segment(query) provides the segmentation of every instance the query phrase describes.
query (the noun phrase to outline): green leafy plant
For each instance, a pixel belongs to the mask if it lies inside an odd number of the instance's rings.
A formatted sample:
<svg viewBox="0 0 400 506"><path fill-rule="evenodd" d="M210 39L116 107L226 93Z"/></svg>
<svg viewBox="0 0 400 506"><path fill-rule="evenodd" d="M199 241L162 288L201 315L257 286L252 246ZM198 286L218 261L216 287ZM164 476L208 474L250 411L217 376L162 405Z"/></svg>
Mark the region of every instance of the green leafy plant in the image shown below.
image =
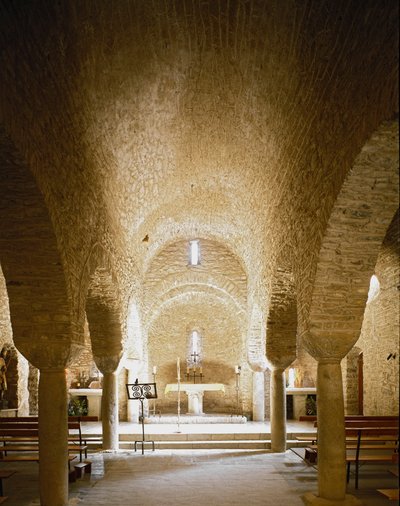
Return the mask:
<svg viewBox="0 0 400 506"><path fill-rule="evenodd" d="M308 395L306 401L306 414L309 415L316 415L317 413L317 406L316 397L314 396Z"/></svg>
<svg viewBox="0 0 400 506"><path fill-rule="evenodd" d="M75 397L70 400L68 407L68 415L71 416L86 416L88 413L88 402L86 397Z"/></svg>

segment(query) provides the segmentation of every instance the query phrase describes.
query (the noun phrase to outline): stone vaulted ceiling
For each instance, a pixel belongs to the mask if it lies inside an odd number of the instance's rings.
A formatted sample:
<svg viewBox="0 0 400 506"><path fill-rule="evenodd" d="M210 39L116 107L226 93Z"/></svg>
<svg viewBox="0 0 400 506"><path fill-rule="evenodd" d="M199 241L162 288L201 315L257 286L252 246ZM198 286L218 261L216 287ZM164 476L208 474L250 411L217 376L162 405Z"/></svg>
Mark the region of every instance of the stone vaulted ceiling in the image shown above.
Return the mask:
<svg viewBox="0 0 400 506"><path fill-rule="evenodd" d="M363 145L383 120L391 119L397 112L397 1L251 0L85 1L0 2L0 119L4 131L33 173L49 209L71 291L76 291L91 250L99 242L111 254L125 300L137 281L144 278L156 255L175 242L198 236L224 245L242 263L250 294L266 305L276 270L307 273L310 259L316 255L331 209L345 177Z"/></svg>

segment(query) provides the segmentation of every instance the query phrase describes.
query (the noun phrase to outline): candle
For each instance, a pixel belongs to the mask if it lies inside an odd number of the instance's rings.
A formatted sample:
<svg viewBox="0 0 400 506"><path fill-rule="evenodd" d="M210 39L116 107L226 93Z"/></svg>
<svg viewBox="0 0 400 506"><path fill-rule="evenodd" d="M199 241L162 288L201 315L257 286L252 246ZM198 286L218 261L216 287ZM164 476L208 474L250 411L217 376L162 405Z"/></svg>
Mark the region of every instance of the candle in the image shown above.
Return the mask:
<svg viewBox="0 0 400 506"><path fill-rule="evenodd" d="M177 378L179 382L180 380L180 359L178 356L177 361Z"/></svg>
<svg viewBox="0 0 400 506"><path fill-rule="evenodd" d="M156 375L157 371L157 366L153 366L153 374Z"/></svg>
<svg viewBox="0 0 400 506"><path fill-rule="evenodd" d="M191 373L190 372L190 370L188 366L187 368L187 374Z"/></svg>
<svg viewBox="0 0 400 506"><path fill-rule="evenodd" d="M239 372L239 368L236 364L235 369L235 373L238 374Z"/></svg>

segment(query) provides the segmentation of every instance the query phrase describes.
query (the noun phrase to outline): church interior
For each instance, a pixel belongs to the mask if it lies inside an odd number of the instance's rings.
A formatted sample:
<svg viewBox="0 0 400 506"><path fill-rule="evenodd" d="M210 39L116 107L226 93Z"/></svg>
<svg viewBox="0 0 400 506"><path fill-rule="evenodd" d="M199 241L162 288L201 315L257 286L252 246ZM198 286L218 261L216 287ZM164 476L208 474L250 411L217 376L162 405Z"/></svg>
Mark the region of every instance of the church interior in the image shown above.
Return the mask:
<svg viewBox="0 0 400 506"><path fill-rule="evenodd" d="M287 422L307 415L318 417L318 486L302 499L307 505L361 505L346 490L345 420L347 416L393 417L399 414L399 245L398 2L394 0L113 0L1 1L0 13L0 417L39 417L39 492L41 506L68 505L68 416L97 415L101 423L103 451L118 452L120 423L175 423L270 424L272 454L287 452ZM146 398L143 407L130 397L134 383L156 385L157 399Z"/></svg>

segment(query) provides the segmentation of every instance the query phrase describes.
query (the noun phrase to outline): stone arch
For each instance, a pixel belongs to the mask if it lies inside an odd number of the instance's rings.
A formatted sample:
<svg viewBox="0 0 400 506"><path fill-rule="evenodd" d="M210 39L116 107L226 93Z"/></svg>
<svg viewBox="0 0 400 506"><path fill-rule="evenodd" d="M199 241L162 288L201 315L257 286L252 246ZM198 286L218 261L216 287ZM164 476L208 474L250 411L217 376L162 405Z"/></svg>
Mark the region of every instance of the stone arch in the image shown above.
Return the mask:
<svg viewBox="0 0 400 506"><path fill-rule="evenodd" d="M190 275L186 276L184 275L179 281L176 287L171 286L156 299L151 306L146 309L145 318L146 321L154 319L161 308L168 300L179 296L182 294L192 292L208 292L212 294L218 294L219 299L227 298L233 303L234 303L239 313L244 313L245 310L242 305L232 293L228 292L219 285L219 283L209 279L208 276L194 276L198 279L191 279ZM202 278L202 283L198 280Z"/></svg>
<svg viewBox="0 0 400 506"><path fill-rule="evenodd" d="M188 302L192 299L200 297L206 298L214 298L232 307L232 309L239 318L245 318L245 312L238 306L236 301L230 297L227 296L225 292L217 287L206 285L199 287L197 284L192 291L192 288L189 284L184 291L181 286L174 291L166 293L164 297L158 301L158 305L154 307L153 311L148 311L146 319L146 328L150 328L153 323L164 310L169 306L176 304L177 301L184 301Z"/></svg>
<svg viewBox="0 0 400 506"><path fill-rule="evenodd" d="M254 304L251 310L248 324L247 353L248 362L252 370L258 372L262 372L266 370L268 365L265 354L266 348L266 328L264 315L258 304Z"/></svg>
<svg viewBox="0 0 400 506"><path fill-rule="evenodd" d="M134 359L143 359L144 337L143 325L137 302L135 297L131 296L129 300L127 308L126 331L126 347L127 357Z"/></svg>
<svg viewBox="0 0 400 506"><path fill-rule="evenodd" d="M309 352L316 357L341 358L348 352L359 337L370 280L382 242L398 206L398 120L384 122L371 137L359 154L343 185L332 211L320 249L309 312L308 327L304 335L304 342Z"/></svg>
<svg viewBox="0 0 400 506"><path fill-rule="evenodd" d="M0 127L0 164L2 175L0 182L1 203L0 208L0 259L7 289L14 343L24 356L37 367L64 367L79 350L80 337L77 325L72 316L71 303L57 240L45 201L28 166L4 131Z"/></svg>
<svg viewBox="0 0 400 506"><path fill-rule="evenodd" d="M358 412L358 406L359 390L358 377L359 357L363 350L358 346L354 346L349 352L343 362L344 375L343 373L344 392L345 412L348 415L352 415L363 414Z"/></svg>
<svg viewBox="0 0 400 506"><path fill-rule="evenodd" d="M266 355L269 362L286 363L285 368L296 358L297 346L297 300L293 275L290 270L282 268L277 268L271 292L270 302L266 324L267 328L266 333Z"/></svg>
<svg viewBox="0 0 400 506"><path fill-rule="evenodd" d="M107 358L121 357L123 350L123 340L122 325L120 311L120 296L117 284L114 275L105 267L98 266L94 271L90 279L86 301L86 311L89 327L93 353L96 363L100 359L108 360Z"/></svg>

